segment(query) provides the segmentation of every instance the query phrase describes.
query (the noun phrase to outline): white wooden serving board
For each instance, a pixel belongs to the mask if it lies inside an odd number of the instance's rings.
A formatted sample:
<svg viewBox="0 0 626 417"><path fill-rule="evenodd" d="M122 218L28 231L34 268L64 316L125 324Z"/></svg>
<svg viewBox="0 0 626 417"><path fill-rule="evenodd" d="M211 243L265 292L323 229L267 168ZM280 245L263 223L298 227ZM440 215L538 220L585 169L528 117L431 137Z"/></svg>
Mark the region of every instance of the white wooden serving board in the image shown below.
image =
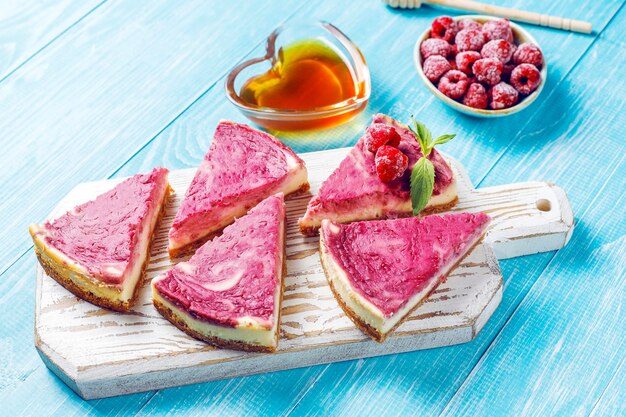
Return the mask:
<svg viewBox="0 0 626 417"><path fill-rule="evenodd" d="M523 183L475 190L463 168L457 161L448 157L458 180L459 202L454 211L485 211L493 220L484 242L476 247L438 289L382 344L373 341L362 333L344 314L331 293L319 261L318 238L302 236L298 231L297 220L304 212L311 193L287 200L287 264L279 349L273 354L249 353L215 348L189 337L162 318L152 305L149 280L172 266L167 255L167 232L180 200L193 176L194 169L170 172L170 182L175 192L154 243L146 281L132 312L125 314L105 310L78 299L46 275L38 264L35 325L35 344L46 365L83 398L92 399L219 379L345 360L432 348L472 341L499 304L502 296L502 279L497 259L559 249L567 243L573 229L573 216L564 192L554 185L541 182ZM348 149L301 154L307 165L312 194L316 193L321 183L343 159ZM76 205L91 199L114 186L120 179L79 185L67 195L49 217L54 218Z"/></svg>

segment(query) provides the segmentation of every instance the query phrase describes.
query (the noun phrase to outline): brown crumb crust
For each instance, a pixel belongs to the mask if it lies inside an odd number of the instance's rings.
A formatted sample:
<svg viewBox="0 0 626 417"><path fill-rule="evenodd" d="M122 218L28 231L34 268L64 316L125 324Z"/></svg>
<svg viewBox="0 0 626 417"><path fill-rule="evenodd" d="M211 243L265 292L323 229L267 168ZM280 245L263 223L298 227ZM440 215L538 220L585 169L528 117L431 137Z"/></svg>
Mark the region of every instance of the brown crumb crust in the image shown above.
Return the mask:
<svg viewBox="0 0 626 417"><path fill-rule="evenodd" d="M168 184L162 203L158 218L154 228L151 232L148 250L148 255L142 266L141 274L130 300L126 302L115 301L99 296L88 290L77 285L70 277L70 275L77 276L79 280L90 283L94 280L88 276L69 269L64 265L56 263L49 257L42 253L42 249L38 246L37 241L33 239L35 243L35 252L39 262L48 276L52 278L69 291L76 296L97 306L120 312L129 312L137 297L145 279L146 271L150 257L149 255L153 244L155 233L159 226L166 211L166 209L172 189Z"/></svg>
<svg viewBox="0 0 626 417"><path fill-rule="evenodd" d="M219 348L239 350L250 352L259 352L270 353L275 352L276 348L266 346L251 344L239 341L230 341L222 339L218 337L206 335L198 332L192 329L169 308L153 298L153 303L158 312L180 330L197 339ZM286 264L286 258L285 231L283 237L283 259L280 294L279 306L282 306L284 290L284 281L287 273ZM280 327L281 313L282 308L279 308L277 320ZM279 336L280 330L276 332L276 341L275 345L278 346Z"/></svg>

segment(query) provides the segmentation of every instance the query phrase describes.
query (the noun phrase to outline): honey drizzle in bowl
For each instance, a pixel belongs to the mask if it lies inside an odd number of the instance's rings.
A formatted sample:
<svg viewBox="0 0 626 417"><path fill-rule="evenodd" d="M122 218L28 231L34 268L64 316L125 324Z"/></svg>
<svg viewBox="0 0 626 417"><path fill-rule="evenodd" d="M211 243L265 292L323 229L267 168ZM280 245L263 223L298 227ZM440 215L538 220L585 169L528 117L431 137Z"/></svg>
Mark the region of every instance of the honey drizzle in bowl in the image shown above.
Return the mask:
<svg viewBox="0 0 626 417"><path fill-rule="evenodd" d="M284 110L311 110L336 104L355 97L357 89L351 69L340 55L332 48L320 40L314 39L308 39L292 43L279 49L275 63L269 71L251 78L245 82L240 91L240 97L245 101L256 106Z"/></svg>

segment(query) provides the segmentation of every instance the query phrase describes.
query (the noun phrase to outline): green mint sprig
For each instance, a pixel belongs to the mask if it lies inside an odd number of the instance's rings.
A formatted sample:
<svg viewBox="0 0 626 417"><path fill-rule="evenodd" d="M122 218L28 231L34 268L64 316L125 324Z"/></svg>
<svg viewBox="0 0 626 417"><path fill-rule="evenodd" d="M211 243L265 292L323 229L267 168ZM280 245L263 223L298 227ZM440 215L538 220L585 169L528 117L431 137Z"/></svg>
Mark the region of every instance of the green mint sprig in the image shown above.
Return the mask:
<svg viewBox="0 0 626 417"><path fill-rule="evenodd" d="M452 134L442 135L433 140L430 130L423 124L415 120L412 115L411 120L413 126L409 128L415 136L420 146L423 156L417 161L412 170L410 179L411 199L413 215L417 215L425 208L432 194L434 188L435 174L435 170L431 161L427 158L436 145L443 144L453 139L456 135Z"/></svg>

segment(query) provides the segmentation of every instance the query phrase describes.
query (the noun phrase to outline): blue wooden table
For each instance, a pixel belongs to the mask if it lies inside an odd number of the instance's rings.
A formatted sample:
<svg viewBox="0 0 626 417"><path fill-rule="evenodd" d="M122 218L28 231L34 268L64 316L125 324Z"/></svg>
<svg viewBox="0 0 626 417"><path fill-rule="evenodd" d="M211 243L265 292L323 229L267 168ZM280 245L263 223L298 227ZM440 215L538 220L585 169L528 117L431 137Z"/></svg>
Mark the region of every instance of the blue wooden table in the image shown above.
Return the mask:
<svg viewBox="0 0 626 417"><path fill-rule="evenodd" d="M246 415L530 415L626 415L626 76L626 1L491 1L521 8L592 21L594 34L582 35L528 26L544 50L550 68L546 88L536 102L524 112L499 120L477 120L454 112L432 97L416 75L410 54L416 38L441 11L425 8L414 11L390 10L377 1L237 2L224 1L6 0L0 4L0 205L2 214L0 268L0 415L68 416L89 414L124 415L195 414L225 416ZM215 125L222 118L246 121L226 99L222 83L230 67L261 51L265 36L279 24L301 18L324 19L336 24L361 47L370 67L374 92L366 112L345 126L321 132L277 135L298 152L353 145L373 113L382 111L405 121L414 113L437 133L457 132L459 137L441 148L463 162L477 187L533 180L551 180L566 190L578 222L572 239L564 250L500 262L505 280L504 301L474 342L452 347L333 364L84 402L44 367L33 346L35 259L27 229L29 223L42 220L69 190L80 182L131 175L161 164L173 170L196 166L208 148Z"/></svg>

